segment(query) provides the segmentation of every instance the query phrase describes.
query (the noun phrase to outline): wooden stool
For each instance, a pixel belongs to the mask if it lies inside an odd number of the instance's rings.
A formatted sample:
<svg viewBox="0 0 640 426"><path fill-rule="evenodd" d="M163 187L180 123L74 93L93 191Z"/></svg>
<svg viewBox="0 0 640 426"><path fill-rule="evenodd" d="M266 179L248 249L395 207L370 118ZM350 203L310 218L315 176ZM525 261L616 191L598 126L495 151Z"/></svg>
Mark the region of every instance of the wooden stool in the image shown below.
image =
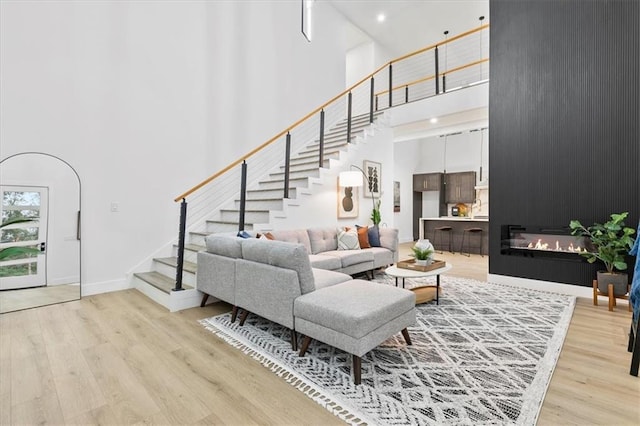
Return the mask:
<svg viewBox="0 0 640 426"><path fill-rule="evenodd" d="M436 236L440 234L440 244L438 245L442 246L442 233L444 232L448 233L449 238L448 239L448 251L452 253L453 253L452 236L452 227L450 226L441 226L435 228L433 234L433 244L435 249L436 243ZM443 253L442 249L439 253Z"/></svg>
<svg viewBox="0 0 640 426"><path fill-rule="evenodd" d="M620 299L629 300L630 285L628 285L628 290L626 295L619 296L615 296L613 289L614 288L613 284L608 284L608 293L599 292L597 280L593 280L593 304L598 307L598 295L608 296L608 310L613 312L613 308L616 306L616 299ZM632 306L629 302L628 307L629 312L632 312Z"/></svg>
<svg viewBox="0 0 640 426"><path fill-rule="evenodd" d="M479 234L480 240L479 250L480 250L479 254L483 257L482 251L483 247L483 229L475 227L476 228L467 228L463 230L462 242L459 250L460 254L464 254L463 250L464 246L465 236L467 239L467 256L470 257L470 253L471 247L470 242L472 234Z"/></svg>

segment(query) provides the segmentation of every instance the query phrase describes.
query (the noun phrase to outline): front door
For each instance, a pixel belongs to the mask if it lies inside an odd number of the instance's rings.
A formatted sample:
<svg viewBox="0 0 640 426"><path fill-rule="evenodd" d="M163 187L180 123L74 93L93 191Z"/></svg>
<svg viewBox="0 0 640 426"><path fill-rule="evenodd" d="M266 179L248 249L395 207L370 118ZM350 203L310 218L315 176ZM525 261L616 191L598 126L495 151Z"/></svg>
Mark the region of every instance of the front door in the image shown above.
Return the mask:
<svg viewBox="0 0 640 426"><path fill-rule="evenodd" d="M47 187L23 186L0 186L0 191L2 196L1 213L2 223L15 218L34 218L34 221L14 224L1 228L0 239L0 250L14 246L31 247L40 250L39 254L27 254L0 261L0 290L46 286L46 260L48 192Z"/></svg>

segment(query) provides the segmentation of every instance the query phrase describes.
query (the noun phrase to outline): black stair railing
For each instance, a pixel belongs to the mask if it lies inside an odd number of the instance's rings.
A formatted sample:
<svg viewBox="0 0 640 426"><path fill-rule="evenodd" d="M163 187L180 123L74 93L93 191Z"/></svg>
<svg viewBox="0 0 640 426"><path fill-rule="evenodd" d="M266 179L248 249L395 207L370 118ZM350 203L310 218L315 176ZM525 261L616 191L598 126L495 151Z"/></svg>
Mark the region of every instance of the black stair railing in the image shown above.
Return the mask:
<svg viewBox="0 0 640 426"><path fill-rule="evenodd" d="M380 97L388 96L388 108L393 107L393 91L404 90L404 103L440 94L440 75L442 79L442 92L446 91L446 86L452 76L459 76L455 84L461 86L474 84L485 79L483 65L489 61L488 55L483 55L482 46L488 49L488 43L482 43L482 37L488 36L489 23L478 27L388 62L367 76L311 112L272 138L258 146L227 166L175 198L174 202L181 202L176 275L175 291L182 290L182 278L187 225L189 218L187 212L187 198L215 181L241 164L240 206L238 224L239 232L245 229L247 178L247 159L260 155L285 136L284 181L283 196L289 199L290 176L292 145L292 132L295 130L303 134L302 129L317 129L303 137L295 136L296 143L302 144L317 137L319 141L319 167L324 167L325 137L325 126L333 127L340 120L347 120L347 141L351 143L352 131L352 121L354 117L365 117L368 113L368 122L373 123L376 112L381 110ZM374 85L376 76L383 79L387 73L388 88L376 94ZM447 58L446 69L440 70L439 50L441 46L446 46ZM479 69L480 73L475 71L472 82L466 75L469 69ZM474 46L480 45L480 49L474 57L468 57ZM207 208L196 208L200 215L211 210ZM319 128L314 124L319 112ZM435 81L435 87L429 83L430 79ZM330 109L330 117L328 121L326 113ZM345 117L345 96L347 104ZM429 69L433 69L433 74L429 74ZM251 163L261 165L261 161ZM220 185L215 188L229 187ZM462 52L456 57L456 51ZM481 43L476 43L479 36ZM354 115L354 108L358 111Z"/></svg>

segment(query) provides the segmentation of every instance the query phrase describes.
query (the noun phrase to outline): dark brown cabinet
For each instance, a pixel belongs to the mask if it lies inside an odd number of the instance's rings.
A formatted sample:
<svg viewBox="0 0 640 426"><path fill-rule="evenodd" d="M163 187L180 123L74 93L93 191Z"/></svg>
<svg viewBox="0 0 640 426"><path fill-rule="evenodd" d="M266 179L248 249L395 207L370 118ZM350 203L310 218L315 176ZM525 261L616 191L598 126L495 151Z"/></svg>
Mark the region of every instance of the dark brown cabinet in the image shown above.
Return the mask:
<svg viewBox="0 0 640 426"><path fill-rule="evenodd" d="M459 173L448 173L444 175L445 183L445 203L473 203L475 199L476 172L461 172Z"/></svg>
<svg viewBox="0 0 640 426"><path fill-rule="evenodd" d="M429 173L427 174L419 174L413 175L413 190L418 192L427 191L441 191L442 173Z"/></svg>

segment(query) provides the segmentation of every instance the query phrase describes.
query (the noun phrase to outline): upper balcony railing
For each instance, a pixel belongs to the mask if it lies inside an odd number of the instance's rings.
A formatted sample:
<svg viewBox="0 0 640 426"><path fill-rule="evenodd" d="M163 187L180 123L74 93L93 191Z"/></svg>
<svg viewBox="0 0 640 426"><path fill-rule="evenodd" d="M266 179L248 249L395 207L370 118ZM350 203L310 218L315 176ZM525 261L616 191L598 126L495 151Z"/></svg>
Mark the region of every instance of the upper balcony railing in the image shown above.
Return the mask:
<svg viewBox="0 0 640 426"><path fill-rule="evenodd" d="M487 81L489 77L489 24L485 24L461 34L453 36L414 52L392 60L306 115L273 137L175 198L174 202L181 202L180 228L175 290L182 290L182 272L187 221L191 223L202 222L214 207L234 198L240 188L239 230L245 229L244 209L247 180L247 161L251 159L253 176L263 176L279 161L284 161L283 198L289 198L289 159L292 152L296 152L313 140L319 141L320 147L318 159L319 168L324 166L324 131L342 120L347 120L347 142L351 141L351 117L369 114L369 121L373 122L375 113L395 106L441 94ZM187 214L187 197L195 207Z"/></svg>

